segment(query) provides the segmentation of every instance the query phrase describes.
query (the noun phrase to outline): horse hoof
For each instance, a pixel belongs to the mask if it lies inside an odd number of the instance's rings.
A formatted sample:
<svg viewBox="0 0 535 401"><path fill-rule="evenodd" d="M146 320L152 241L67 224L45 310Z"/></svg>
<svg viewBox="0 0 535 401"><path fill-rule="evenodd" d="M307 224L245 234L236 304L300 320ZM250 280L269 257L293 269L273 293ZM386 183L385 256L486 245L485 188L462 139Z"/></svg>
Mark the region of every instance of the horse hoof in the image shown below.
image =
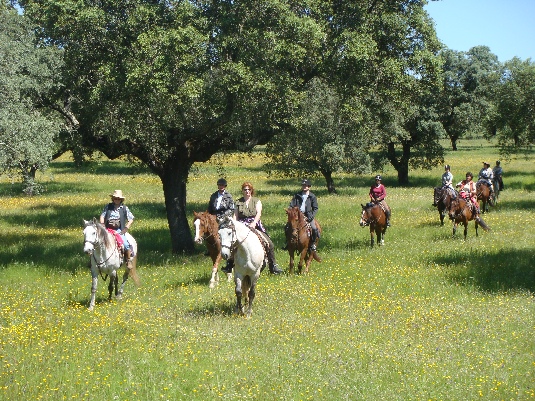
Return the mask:
<svg viewBox="0 0 535 401"><path fill-rule="evenodd" d="M212 281L210 281L209 286L210 289L212 289L216 287L217 283L218 282Z"/></svg>

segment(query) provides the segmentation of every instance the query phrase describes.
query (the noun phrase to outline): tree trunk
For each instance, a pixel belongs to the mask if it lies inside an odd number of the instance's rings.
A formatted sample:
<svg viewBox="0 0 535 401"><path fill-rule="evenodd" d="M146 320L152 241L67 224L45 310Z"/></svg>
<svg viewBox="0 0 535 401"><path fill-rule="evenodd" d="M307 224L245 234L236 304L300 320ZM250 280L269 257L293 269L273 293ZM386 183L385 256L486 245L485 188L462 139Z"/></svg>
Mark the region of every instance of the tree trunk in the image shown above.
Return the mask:
<svg viewBox="0 0 535 401"><path fill-rule="evenodd" d="M337 193L332 176L332 171L327 171L323 169L320 168L320 170L325 179L328 191L330 194L333 193Z"/></svg>
<svg viewBox="0 0 535 401"><path fill-rule="evenodd" d="M457 144L458 136L456 135L451 135L450 138L451 143L453 152L454 151L457 151Z"/></svg>
<svg viewBox="0 0 535 401"><path fill-rule="evenodd" d="M174 158L168 161L160 177L162 181L168 222L170 231L173 253L188 252L193 252L194 245L186 213L186 185L189 173L189 164L180 158L175 156Z"/></svg>
<svg viewBox="0 0 535 401"><path fill-rule="evenodd" d="M388 145L387 153L387 157L390 162L397 172L398 178L398 184L402 186L409 184L408 174L409 170L409 162L411 154L411 147L410 142L406 141L402 143L402 154L399 159L396 157L395 144L391 142Z"/></svg>

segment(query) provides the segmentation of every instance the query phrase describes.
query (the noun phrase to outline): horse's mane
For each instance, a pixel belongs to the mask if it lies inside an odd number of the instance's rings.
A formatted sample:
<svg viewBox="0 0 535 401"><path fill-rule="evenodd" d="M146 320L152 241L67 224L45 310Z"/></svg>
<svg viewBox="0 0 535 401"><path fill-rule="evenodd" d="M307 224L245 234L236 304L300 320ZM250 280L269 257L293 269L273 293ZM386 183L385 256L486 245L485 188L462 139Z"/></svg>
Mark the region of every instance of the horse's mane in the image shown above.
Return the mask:
<svg viewBox="0 0 535 401"><path fill-rule="evenodd" d="M298 206L295 206L287 209L288 219L290 222L293 221L303 221L305 218L304 214L301 211Z"/></svg>
<svg viewBox="0 0 535 401"><path fill-rule="evenodd" d="M95 227L99 236L99 237L103 238L103 242L105 247L108 248L115 245L116 244L112 242L112 239L115 239L107 230L104 225L103 225L97 221L95 221Z"/></svg>

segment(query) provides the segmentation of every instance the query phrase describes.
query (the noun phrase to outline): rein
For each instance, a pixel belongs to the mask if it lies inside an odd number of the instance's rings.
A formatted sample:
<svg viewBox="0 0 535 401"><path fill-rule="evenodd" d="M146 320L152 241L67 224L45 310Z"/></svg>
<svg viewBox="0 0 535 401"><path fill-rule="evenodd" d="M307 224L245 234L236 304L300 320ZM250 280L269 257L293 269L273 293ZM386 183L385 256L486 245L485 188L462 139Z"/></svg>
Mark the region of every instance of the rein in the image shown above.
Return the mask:
<svg viewBox="0 0 535 401"><path fill-rule="evenodd" d="M247 239L249 235L252 231L248 226L249 230L247 234L243 240L239 241L237 238L237 235L234 224L232 226L232 237L237 239L234 241L231 241L231 245L229 246L221 244L221 248L228 248L231 252L232 253L236 248L237 250L238 245L242 244Z"/></svg>

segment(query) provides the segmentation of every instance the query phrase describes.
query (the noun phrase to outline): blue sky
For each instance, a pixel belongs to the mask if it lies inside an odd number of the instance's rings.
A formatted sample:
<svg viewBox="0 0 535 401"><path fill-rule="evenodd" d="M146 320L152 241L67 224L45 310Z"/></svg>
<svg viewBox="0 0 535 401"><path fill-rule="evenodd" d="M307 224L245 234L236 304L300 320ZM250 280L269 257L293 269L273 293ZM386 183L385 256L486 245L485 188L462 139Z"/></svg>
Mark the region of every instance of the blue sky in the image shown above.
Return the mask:
<svg viewBox="0 0 535 401"><path fill-rule="evenodd" d="M493 54L498 56L499 62L505 62L516 56L523 60L530 58L535 63L535 0L448 0L430 1L425 8L428 13L435 22L435 27L438 37L448 48L458 51L467 51L472 47L480 45L488 46Z"/></svg>

